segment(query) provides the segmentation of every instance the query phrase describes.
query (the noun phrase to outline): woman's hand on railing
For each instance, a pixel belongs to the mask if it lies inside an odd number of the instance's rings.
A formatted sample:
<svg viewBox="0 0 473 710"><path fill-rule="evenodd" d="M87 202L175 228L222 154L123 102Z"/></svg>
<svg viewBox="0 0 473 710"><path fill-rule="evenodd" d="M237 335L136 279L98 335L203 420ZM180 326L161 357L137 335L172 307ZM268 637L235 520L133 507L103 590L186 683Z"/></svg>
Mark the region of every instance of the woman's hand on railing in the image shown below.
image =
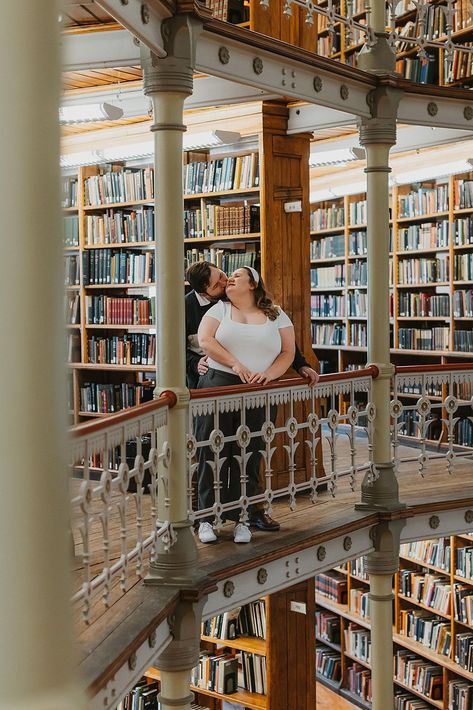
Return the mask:
<svg viewBox="0 0 473 710"><path fill-rule="evenodd" d="M298 374L299 372L300 376L308 380L309 387L315 385L318 381L320 377L319 373L317 373L314 369L309 366L304 366L299 369Z"/></svg>
<svg viewBox="0 0 473 710"><path fill-rule="evenodd" d="M270 370L265 370L267 371L261 372L253 373L251 379L248 381L252 384L266 384L278 378L274 377L276 376L271 375Z"/></svg>
<svg viewBox="0 0 473 710"><path fill-rule="evenodd" d="M253 372L243 365L237 360L232 366L233 372L238 375L243 383L248 383L252 382L252 378L254 374Z"/></svg>

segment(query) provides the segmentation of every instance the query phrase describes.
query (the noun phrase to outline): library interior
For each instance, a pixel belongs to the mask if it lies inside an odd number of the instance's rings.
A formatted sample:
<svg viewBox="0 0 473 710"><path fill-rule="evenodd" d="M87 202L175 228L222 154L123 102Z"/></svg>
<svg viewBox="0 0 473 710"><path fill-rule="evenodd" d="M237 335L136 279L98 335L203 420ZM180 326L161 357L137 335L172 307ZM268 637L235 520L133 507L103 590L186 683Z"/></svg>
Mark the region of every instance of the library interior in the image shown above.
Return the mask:
<svg viewBox="0 0 473 710"><path fill-rule="evenodd" d="M2 352L1 436L5 467L0 505L3 582L0 586L0 710L389 710L473 710L473 93L473 0L43 0L8 0L3 9L0 213L5 216L0 285Z"/></svg>

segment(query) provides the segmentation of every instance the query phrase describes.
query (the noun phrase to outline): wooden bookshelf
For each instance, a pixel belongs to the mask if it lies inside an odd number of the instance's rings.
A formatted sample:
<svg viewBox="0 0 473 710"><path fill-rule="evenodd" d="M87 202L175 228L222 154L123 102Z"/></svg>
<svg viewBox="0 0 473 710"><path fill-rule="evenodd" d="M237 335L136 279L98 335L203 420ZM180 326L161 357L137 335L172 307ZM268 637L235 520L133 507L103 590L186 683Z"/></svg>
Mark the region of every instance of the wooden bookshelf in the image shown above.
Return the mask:
<svg viewBox="0 0 473 710"><path fill-rule="evenodd" d="M395 365L436 362L444 364L472 358L473 341L473 173L465 173L441 179L394 187L391 196L391 254L390 258L391 326L391 357ZM361 193L311 205L310 251L312 340L315 353L320 352L326 371L338 371L366 363L367 323L366 250L366 193Z"/></svg>
<svg viewBox="0 0 473 710"><path fill-rule="evenodd" d="M206 698L213 698L212 710L221 710L223 702L238 704L253 710L285 710L289 707L296 707L300 710L312 710L315 706L315 678L313 672L308 673L307 668L314 668L315 631L313 621L315 605L314 583L312 579L264 598L264 606L266 613L266 639L245 635L240 635L233 639L222 639L206 635L201 635L201 650L207 654L213 655L224 652L235 654L239 661L239 680L243 680L240 653L250 653L265 657L268 661L266 667L267 694L253 692L239 684L238 690L230 694L223 694L194 684L192 688L196 695L196 702L206 705ZM291 609L291 603L295 601L306 606L306 614L298 613ZM144 675L151 679L159 679L159 671L152 667ZM218 623L219 617L209 623Z"/></svg>
<svg viewBox="0 0 473 710"><path fill-rule="evenodd" d="M154 169L148 165L130 168L122 164L108 164L101 166L84 166L75 175L64 177L63 202L65 229L66 313L69 357L68 368L70 403L73 424L90 417L105 416L111 394L106 388L128 385L128 389L136 388L136 398L128 391L127 400L132 406L144 397L151 397L154 384L145 380L146 373L154 373L156 345L154 255L156 244L154 229ZM195 240L184 233L186 265L196 260L210 259L230 272L238 267L237 260L258 267L261 235L259 208L259 152L242 151L239 155L210 157L208 152L189 152L184 154L185 214L199 210L203 218L202 233ZM93 410L83 400L88 396ZM205 171L205 186L202 180Z"/></svg>
<svg viewBox="0 0 473 710"><path fill-rule="evenodd" d="M465 668L455 660L455 644L459 634L473 634L473 626L458 620L454 602L455 585L460 584L473 592L473 566L470 578L457 573L458 566L465 573L473 563L473 536L457 535L449 537L408 544L401 546L400 570L393 578L394 601L393 606L393 637L396 653L407 651L420 659L441 669L443 695L441 699L429 697L426 693L410 686L399 677L394 676L395 692L404 690L415 697L422 698L429 706L445 710L450 707L449 702L449 684L453 682L465 682L473 687L473 667ZM348 563L348 574L342 578L339 568L324 574L336 573L337 579L346 579L346 588L338 587L337 594L346 594L346 601L340 602L316 592L317 614L339 620L340 644L332 643L317 634L316 641L318 645L327 646L340 654L341 676L339 683L339 694L353 693L353 688L349 688L349 669L354 662L363 668L370 669L367 658L357 656L347 648L347 635L351 630L355 632L359 629L364 637L370 626L369 618L361 616L351 608L350 601L357 590L368 591L369 587L367 581L354 572L360 560L353 560ZM404 634L401 615L412 611L419 611L444 623L451 636L450 649L447 656ZM443 582L447 582L450 595L449 613L442 613L427 605L400 591L402 571L408 576L431 574ZM366 700L355 695L353 701L363 707L370 707ZM446 561L446 569L438 565L439 558ZM317 676L319 681L327 684L327 678ZM332 628L336 628L336 621L331 621Z"/></svg>

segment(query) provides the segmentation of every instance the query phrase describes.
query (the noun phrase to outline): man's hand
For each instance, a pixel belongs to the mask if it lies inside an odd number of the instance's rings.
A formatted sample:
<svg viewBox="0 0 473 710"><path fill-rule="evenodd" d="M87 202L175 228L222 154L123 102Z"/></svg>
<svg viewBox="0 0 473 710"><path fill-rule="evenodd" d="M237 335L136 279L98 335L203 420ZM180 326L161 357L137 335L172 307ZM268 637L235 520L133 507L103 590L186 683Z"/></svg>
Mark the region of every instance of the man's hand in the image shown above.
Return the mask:
<svg viewBox="0 0 473 710"><path fill-rule="evenodd" d="M208 361L208 356L203 356L198 362L197 366L197 370L198 374L202 376L206 374L209 368Z"/></svg>
<svg viewBox="0 0 473 710"><path fill-rule="evenodd" d="M298 371L301 377L303 377L309 380L308 384L311 386L316 384L318 381L320 376L314 369L309 366L303 366Z"/></svg>

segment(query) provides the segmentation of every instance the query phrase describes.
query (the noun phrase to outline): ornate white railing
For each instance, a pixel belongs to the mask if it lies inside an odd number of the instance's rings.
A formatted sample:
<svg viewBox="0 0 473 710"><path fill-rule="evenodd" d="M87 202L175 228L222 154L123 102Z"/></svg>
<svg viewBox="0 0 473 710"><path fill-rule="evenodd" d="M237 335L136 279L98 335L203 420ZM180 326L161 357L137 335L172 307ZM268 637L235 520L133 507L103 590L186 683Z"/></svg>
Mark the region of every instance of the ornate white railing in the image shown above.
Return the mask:
<svg viewBox="0 0 473 710"><path fill-rule="evenodd" d="M428 49L437 50L442 49L445 53L445 61L452 61L455 50L469 54L473 52L473 47L455 42L457 30L465 30L466 26L454 21L460 10L457 0L444 0L441 5L427 0L387 0L386 28L388 40L394 51L398 51L401 44L403 51L414 50L419 58L428 60ZM336 35L337 28L344 27L346 44L365 44L369 47L375 45L377 40L374 30L370 25L370 1L365 1L366 24L360 21L361 12L353 13L355 3L346 0L344 15L340 11L340 0L328 0L322 5L312 0L285 0L283 14L289 18L292 14L292 5L305 9L305 22L311 26L314 22L314 15L324 18L323 28L331 35ZM430 16L432 12L440 13L442 20L431 21ZM260 6L271 9L271 0L260 0Z"/></svg>
<svg viewBox="0 0 473 710"><path fill-rule="evenodd" d="M391 403L392 424L392 435L395 459L398 465L405 463L416 464L419 472L423 476L429 473L429 462L438 459L444 459L446 468L449 474L459 471L467 464L470 468L473 454L473 364L449 364L443 365L397 367L393 387L395 395ZM415 452L401 453L401 446L407 442L419 450ZM415 438L405 439L406 435Z"/></svg>
<svg viewBox="0 0 473 710"><path fill-rule="evenodd" d="M189 513L192 519L211 518L219 529L227 516L247 521L251 505L261 503L270 514L275 499L286 499L290 509L295 510L298 494L305 493L314 504L321 486L327 487L332 496L336 496L338 479L347 477L353 489L356 475L370 469L372 433L375 411L371 399L371 383L378 369L371 367L361 371L322 376L317 385L310 387L301 379L274 383L262 389L252 385L193 391L189 414L188 456L189 466L188 492L189 496ZM200 509L196 510L193 501L196 479L200 479L199 494ZM363 438L356 436L362 428L366 432ZM326 451L324 462L321 451Z"/></svg>
<svg viewBox="0 0 473 710"><path fill-rule="evenodd" d="M70 461L72 473L71 483L71 524L76 572L73 602L80 604L85 621L90 621L92 600L101 589L104 606L110 605L113 587L118 584L121 594L127 590L132 580L145 576L145 555L152 560L156 553L156 543L160 536L169 547L173 543L174 532L169 523L162 522L158 529L157 510L158 488L167 481L169 454L165 439L169 408L175 401L174 395L167 394L159 399L109 417L102 421L79 425L71 431Z"/></svg>

